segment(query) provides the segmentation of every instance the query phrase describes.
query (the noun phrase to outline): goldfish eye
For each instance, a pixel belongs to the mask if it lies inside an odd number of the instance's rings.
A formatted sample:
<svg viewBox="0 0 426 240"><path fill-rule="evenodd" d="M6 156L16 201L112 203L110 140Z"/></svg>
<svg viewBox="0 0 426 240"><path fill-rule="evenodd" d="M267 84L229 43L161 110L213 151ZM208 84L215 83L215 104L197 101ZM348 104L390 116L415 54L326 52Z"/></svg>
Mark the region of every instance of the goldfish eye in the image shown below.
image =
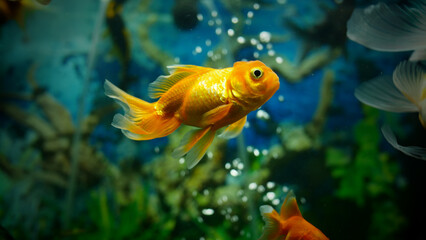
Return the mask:
<svg viewBox="0 0 426 240"><path fill-rule="evenodd" d="M258 68L255 68L251 70L251 74L254 79L258 79L262 77L263 73L263 70Z"/></svg>

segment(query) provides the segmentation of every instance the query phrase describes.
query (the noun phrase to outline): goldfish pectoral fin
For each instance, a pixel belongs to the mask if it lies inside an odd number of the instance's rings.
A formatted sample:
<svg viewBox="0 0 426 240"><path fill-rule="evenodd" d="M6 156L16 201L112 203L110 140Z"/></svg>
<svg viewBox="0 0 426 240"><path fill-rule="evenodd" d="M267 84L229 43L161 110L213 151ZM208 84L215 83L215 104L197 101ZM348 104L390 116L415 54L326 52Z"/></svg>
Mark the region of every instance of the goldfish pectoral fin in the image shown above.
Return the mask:
<svg viewBox="0 0 426 240"><path fill-rule="evenodd" d="M396 149L402 152L407 155L418 159L425 160L426 160L426 148L424 148L416 146L403 146L398 143L396 137L392 131L389 126L385 125L381 128L382 133L384 137L387 141L390 144Z"/></svg>
<svg viewBox="0 0 426 240"><path fill-rule="evenodd" d="M415 63L407 61L404 61L399 64L394 71L393 76L393 81L395 85L405 96L407 98L413 103L417 105L423 100L426 99L426 92L424 89L424 83L426 80L426 73L420 66Z"/></svg>
<svg viewBox="0 0 426 240"><path fill-rule="evenodd" d="M244 126L246 122L247 116L246 116L231 124L227 127L225 129L218 137L226 139L230 139L235 137L239 135L243 129Z"/></svg>
<svg viewBox="0 0 426 240"><path fill-rule="evenodd" d="M211 126L204 129L194 130L186 134L182 140L180 146L173 151L172 156L176 158L180 158L186 154L185 160L189 169L193 168L201 159L203 157L215 136L215 131L211 130Z"/></svg>
<svg viewBox="0 0 426 240"><path fill-rule="evenodd" d="M417 106L408 100L396 87L392 80L392 76L381 76L363 83L355 89L355 96L358 100L367 105L383 110L394 112L413 112L418 111Z"/></svg>
<svg viewBox="0 0 426 240"><path fill-rule="evenodd" d="M289 191L281 207L280 214L283 219L286 220L291 217L295 216L299 216L302 217L302 215L299 209L294 192L292 190L290 191Z"/></svg>
<svg viewBox="0 0 426 240"><path fill-rule="evenodd" d="M175 65L171 66L167 66L171 75L164 76L160 76L153 82L149 85L148 89L148 93L149 97L155 99L160 97L168 90L174 85L181 80L195 74L199 74L213 70L212 68L208 68L191 65Z"/></svg>
<svg viewBox="0 0 426 240"><path fill-rule="evenodd" d="M279 239L280 235L280 226L279 217L278 213L270 206L268 205L264 205L260 207L260 211L264 221L265 221L265 224L262 236L257 240L272 240Z"/></svg>
<svg viewBox="0 0 426 240"><path fill-rule="evenodd" d="M418 7L401 7L396 4L379 3L370 6L365 9L355 9L347 23L347 37L352 40L374 50L385 51L403 51L419 49L425 46L424 41L425 29L422 21L418 21L420 8L424 7L418 4Z"/></svg>
<svg viewBox="0 0 426 240"><path fill-rule="evenodd" d="M232 106L232 104L224 104L226 105L221 105L203 114L201 121L201 124L206 125L210 125L215 123L223 118L227 115L230 110Z"/></svg>

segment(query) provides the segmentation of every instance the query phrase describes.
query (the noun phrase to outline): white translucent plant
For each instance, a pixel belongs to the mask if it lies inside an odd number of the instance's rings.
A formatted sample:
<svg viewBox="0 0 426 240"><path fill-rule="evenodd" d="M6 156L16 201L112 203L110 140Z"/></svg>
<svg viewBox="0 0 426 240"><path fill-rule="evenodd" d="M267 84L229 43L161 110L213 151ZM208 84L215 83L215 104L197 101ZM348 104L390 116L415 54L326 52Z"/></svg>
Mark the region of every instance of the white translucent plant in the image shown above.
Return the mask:
<svg viewBox="0 0 426 240"><path fill-rule="evenodd" d="M401 6L394 4L379 3L363 9L359 8L355 9L347 24L347 34L348 38L362 45L374 50L391 52L408 51L414 51L410 58L410 61L426 60L426 1L422 0L412 1L412 6Z"/></svg>
<svg viewBox="0 0 426 240"><path fill-rule="evenodd" d="M394 71L393 76L382 76L375 78L360 85L355 91L355 95L358 100L370 106L383 110L393 112L419 112L419 121L426 130L426 71L419 65L408 61L404 61L398 65ZM392 146L410 156L426 160L426 149L414 146L407 147L399 145L394 134L389 127L385 126L382 130L384 137Z"/></svg>

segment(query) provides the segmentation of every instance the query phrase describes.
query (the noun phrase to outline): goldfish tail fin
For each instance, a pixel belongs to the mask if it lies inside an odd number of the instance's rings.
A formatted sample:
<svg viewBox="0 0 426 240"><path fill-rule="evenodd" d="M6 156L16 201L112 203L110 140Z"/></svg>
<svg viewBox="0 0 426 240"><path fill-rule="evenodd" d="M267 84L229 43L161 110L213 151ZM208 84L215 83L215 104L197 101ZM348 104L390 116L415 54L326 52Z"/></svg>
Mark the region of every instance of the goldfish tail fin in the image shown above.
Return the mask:
<svg viewBox="0 0 426 240"><path fill-rule="evenodd" d="M212 142L214 138L216 130L211 130L211 126L203 129L194 130L187 133L183 138L181 142L180 146L173 151L172 156L176 158L179 158L187 154L185 158L187 165L189 169L193 168L201 159L205 154L208 148Z"/></svg>
<svg viewBox="0 0 426 240"><path fill-rule="evenodd" d="M120 114L116 114L113 119L112 126L121 129L124 135L129 138L135 140L147 140L167 136L179 127L181 123L178 119L173 116L160 116L155 109L155 103L149 103L128 94L107 80L106 79L104 86L106 95L117 101L125 111L124 115Z"/></svg>
<svg viewBox="0 0 426 240"><path fill-rule="evenodd" d="M265 222L265 224L262 236L257 240L274 240L279 239L280 235L280 223L279 218L280 218L279 214L270 206L268 205L264 205L260 207L260 211L263 218Z"/></svg>

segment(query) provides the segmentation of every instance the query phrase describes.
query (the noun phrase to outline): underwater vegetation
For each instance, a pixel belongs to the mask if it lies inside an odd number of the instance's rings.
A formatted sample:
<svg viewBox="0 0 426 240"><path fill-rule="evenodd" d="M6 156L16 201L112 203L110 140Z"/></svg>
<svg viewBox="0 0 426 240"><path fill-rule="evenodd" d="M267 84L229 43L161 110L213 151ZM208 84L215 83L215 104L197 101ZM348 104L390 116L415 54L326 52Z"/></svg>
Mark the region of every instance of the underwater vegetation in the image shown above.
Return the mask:
<svg viewBox="0 0 426 240"><path fill-rule="evenodd" d="M19 1L0 0L0 239L224 239L272 239L274 222L268 216L273 215L282 223L289 221L290 231L279 233L291 239L302 231L315 229L330 239L424 239L424 190L426 163L422 158L425 145L424 114L424 58L425 1L396 1L371 4L367 1L254 0L242 1L212 0L109 0L87 1L83 0ZM218 138L196 110L184 121L172 124L157 120L144 121L139 108L131 106L133 102L151 107L155 104L149 98L163 96L185 77L192 76L187 72L196 69L213 73L204 98L193 97L195 106L213 102L215 90L221 87L213 81L226 80L234 65L245 66L234 84L274 74L279 78L279 89L273 87L264 100L220 126L234 125L227 133L232 139ZM204 133L210 137L206 142L188 167L189 143ZM251 97L254 92L251 82L234 94ZM148 141L134 141L122 134L123 129L128 132ZM125 112L107 96L120 100ZM230 112L226 109L210 116L222 116ZM194 126L204 130L194 134ZM104 96L105 79L109 90ZM169 99L168 104L175 104L177 99Z"/></svg>
<svg viewBox="0 0 426 240"><path fill-rule="evenodd" d="M413 1L412 6L400 6L393 4L378 3L380 4L370 6L364 10L358 9L354 13L348 23L348 37L372 49L386 51L401 51L414 50L408 61L403 62L398 65L391 76L381 76L368 82L357 88L355 95L362 102L368 105L384 110L395 112L419 112L419 120L425 130L426 128L426 76L424 66L420 63L426 59L425 49L426 47L426 31L424 27L426 22L426 2L422 1ZM424 160L426 160L426 148L414 146L410 147L399 145L394 134L387 125L382 128L383 135L392 146L410 156Z"/></svg>

